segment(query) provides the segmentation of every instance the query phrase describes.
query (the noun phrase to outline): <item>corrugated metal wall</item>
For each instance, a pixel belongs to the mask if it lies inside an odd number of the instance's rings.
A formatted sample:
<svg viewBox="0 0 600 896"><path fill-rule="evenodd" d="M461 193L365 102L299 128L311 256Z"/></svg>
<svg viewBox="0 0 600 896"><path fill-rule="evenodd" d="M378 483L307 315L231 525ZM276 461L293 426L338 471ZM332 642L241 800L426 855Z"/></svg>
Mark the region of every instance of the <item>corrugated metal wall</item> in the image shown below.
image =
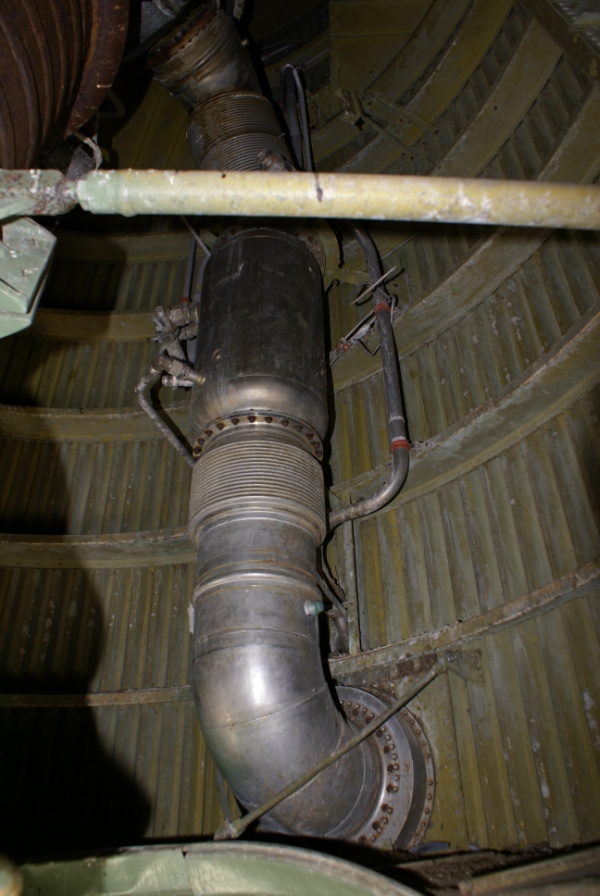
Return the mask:
<svg viewBox="0 0 600 896"><path fill-rule="evenodd" d="M444 646L459 656L459 670L437 679L410 704L430 740L436 768L436 798L426 839L458 848L569 844L600 836L600 720L599 505L598 334L600 247L596 234L459 227L375 226L373 230L399 302L396 331L413 453L407 485L393 505L371 518L342 527L328 551L349 603L352 656L332 659L332 672L342 681L395 681ZM203 746L189 691L190 657L187 608L193 580L193 552L185 534L189 474L185 465L133 405L133 388L150 357L151 309L180 297L188 248L186 231L116 235L62 234L51 283L33 329L3 343L0 350L1 516L0 563L2 710L15 769L8 792L44 809L53 849L82 842L80 816L101 842L195 836L214 830L219 818L212 765ZM399 24L396 0L370 5L369 28L363 27L367 0L330 0L329 79L322 79L327 41L322 35L296 52L310 84L315 156L321 169L476 175L590 182L600 171L600 87L569 57L524 5L498 0L411 3L410 26ZM358 345L333 365L334 419L330 464L333 500L366 494L385 476L385 420L378 359ZM133 120L114 138L121 164L156 165L187 159L179 108L152 86ZM331 345L351 329L364 311L350 304L365 276L357 245L348 239L329 299ZM71 802L53 827L51 809L61 790L51 774L57 760L65 783L82 753L88 757L73 779ZM78 793L94 778L105 783L96 828ZM354 125L336 88L357 91L366 115ZM186 400L163 389L160 397L185 432Z"/></svg>

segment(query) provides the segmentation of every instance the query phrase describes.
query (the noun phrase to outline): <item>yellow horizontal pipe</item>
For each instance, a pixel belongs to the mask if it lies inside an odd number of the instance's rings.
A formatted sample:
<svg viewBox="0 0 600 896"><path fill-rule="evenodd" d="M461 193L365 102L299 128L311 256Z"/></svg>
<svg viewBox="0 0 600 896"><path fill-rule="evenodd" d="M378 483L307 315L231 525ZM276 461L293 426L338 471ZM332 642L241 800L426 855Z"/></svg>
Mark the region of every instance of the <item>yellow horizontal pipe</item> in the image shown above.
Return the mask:
<svg viewBox="0 0 600 896"><path fill-rule="evenodd" d="M236 216L444 222L537 227L600 229L600 187L591 185L461 178L370 174L248 171L240 172L201 171L96 171L77 182L66 180L58 171L0 171L0 215L4 206L7 214L59 214L80 203L84 209L100 214L152 214Z"/></svg>
<svg viewBox="0 0 600 896"><path fill-rule="evenodd" d="M600 227L600 186L538 182L367 174L336 174L300 172L126 171L96 171L78 183L76 193L83 208L96 213L205 215L417 221L595 229Z"/></svg>

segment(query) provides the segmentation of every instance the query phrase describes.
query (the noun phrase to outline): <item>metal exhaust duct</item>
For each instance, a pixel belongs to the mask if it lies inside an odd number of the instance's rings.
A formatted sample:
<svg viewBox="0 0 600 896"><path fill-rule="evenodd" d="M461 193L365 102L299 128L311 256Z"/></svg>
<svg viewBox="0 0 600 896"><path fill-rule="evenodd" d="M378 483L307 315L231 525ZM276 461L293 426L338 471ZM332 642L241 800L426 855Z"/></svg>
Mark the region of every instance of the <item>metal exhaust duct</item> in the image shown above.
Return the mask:
<svg viewBox="0 0 600 896"><path fill-rule="evenodd" d="M0 168L25 168L36 162L41 154L52 149L87 122L104 98L117 72L126 40L130 4L123 0L4 0L0 5Z"/></svg>
<svg viewBox="0 0 600 896"><path fill-rule="evenodd" d="M384 704L372 694L344 687L337 698L326 680L319 647L319 612L322 607L317 572L317 550L327 534L321 444L328 426L322 284L318 242L309 231L247 225L232 227L217 241L205 269L191 411L194 465L190 506L190 532L198 548L198 572L194 594L194 689L202 730L213 757L241 804L252 810L341 746L360 725L372 720ZM156 75L170 90L193 107L187 131L199 167L259 169L263 159L274 154L289 168L289 156L273 107L258 93L233 21L220 10L199 15L158 46L151 60ZM418 739L397 717L263 817L262 828L287 833L409 845L420 824L430 776Z"/></svg>

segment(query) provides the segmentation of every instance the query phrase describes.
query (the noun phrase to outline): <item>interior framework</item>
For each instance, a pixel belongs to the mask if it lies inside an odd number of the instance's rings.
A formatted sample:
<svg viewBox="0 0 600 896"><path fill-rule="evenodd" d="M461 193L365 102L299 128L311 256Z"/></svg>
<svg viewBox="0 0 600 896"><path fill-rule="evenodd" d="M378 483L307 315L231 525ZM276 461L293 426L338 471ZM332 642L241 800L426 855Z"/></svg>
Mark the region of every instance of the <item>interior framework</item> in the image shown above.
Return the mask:
<svg viewBox="0 0 600 896"><path fill-rule="evenodd" d="M368 519L342 526L329 547L329 564L347 593L351 652L329 660L334 679L389 694L428 665L441 646L453 649L461 673L439 677L409 705L432 745L436 787L424 841L452 850L581 844L599 838L600 615L598 608L598 327L600 251L597 234L457 226L375 225L371 227L400 308L395 327L412 449L408 482L394 503ZM1 519L0 562L2 713L11 764L4 763L7 791L42 813L50 849L202 836L214 831L221 819L213 766L200 736L191 694L188 608L195 575L195 553L186 533L189 470L135 405L134 389L149 361L153 307L180 299L190 236L176 221L129 229L116 220L80 233L61 229L51 280L31 330L3 342L0 355ZM548 3L330 0L327 29L266 67L274 90L285 60L302 66L309 87L315 161L319 170L458 175L593 182L600 171L600 93L597 70L583 53L568 55L553 24L556 7ZM332 365L331 502L368 494L386 474L385 408L378 357L357 344ZM109 147L119 167L192 167L183 131L186 112L154 82ZM342 266L330 251L329 330L333 348L365 312L350 303L367 277L357 245L346 238ZM189 408L181 394L161 391L161 399L185 433ZM196 221L208 246L220 225Z"/></svg>

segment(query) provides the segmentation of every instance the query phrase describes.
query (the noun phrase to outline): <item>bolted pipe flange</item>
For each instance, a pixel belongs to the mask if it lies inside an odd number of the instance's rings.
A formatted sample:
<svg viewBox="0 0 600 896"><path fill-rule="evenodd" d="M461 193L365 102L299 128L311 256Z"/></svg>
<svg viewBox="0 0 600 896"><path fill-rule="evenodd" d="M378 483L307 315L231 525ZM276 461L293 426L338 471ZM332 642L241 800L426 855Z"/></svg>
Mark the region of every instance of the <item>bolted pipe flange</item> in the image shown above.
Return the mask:
<svg viewBox="0 0 600 896"><path fill-rule="evenodd" d="M271 431L287 432L299 442L320 462L323 458L323 447L321 439L315 429L292 417L272 412L261 412L253 410L246 411L212 421L199 433L194 443L192 452L194 460L198 460L219 434L234 430L239 433L257 432L261 431L266 435Z"/></svg>
<svg viewBox="0 0 600 896"><path fill-rule="evenodd" d="M407 709L403 709L377 730L369 739L379 763L379 790L376 795L371 813L350 838L362 845L378 848L411 848L422 840L430 818L434 796L434 771L430 748L420 725ZM349 722L359 729L365 726L386 709L386 703L371 693L355 687L341 686L336 688L340 704Z"/></svg>

